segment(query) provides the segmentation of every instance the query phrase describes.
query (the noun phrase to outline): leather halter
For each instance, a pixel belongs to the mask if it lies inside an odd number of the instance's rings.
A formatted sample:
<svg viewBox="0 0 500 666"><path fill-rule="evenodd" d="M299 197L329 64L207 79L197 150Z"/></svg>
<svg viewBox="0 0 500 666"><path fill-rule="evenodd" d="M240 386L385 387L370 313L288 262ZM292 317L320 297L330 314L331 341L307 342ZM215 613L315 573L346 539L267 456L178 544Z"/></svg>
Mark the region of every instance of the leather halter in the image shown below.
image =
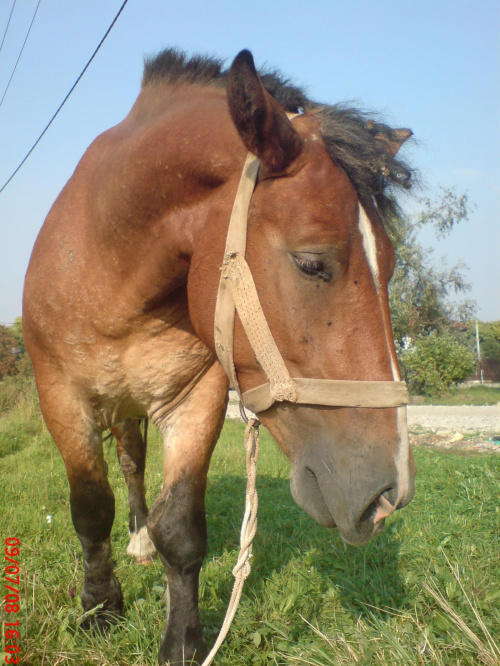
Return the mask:
<svg viewBox="0 0 500 666"><path fill-rule="evenodd" d="M246 159L236 196L229 224L216 304L214 329L216 353L229 378L231 388L236 389L244 406L256 413L266 410L276 402L289 402L303 404L345 407L385 408L402 406L408 404L408 394L405 381L356 381L306 378L292 378L274 340L261 306L250 269L245 259L248 213L249 206L256 184L259 168L259 159L249 152ZM258 361L268 378L268 382L242 393L237 379L233 355L235 314L236 310Z"/></svg>

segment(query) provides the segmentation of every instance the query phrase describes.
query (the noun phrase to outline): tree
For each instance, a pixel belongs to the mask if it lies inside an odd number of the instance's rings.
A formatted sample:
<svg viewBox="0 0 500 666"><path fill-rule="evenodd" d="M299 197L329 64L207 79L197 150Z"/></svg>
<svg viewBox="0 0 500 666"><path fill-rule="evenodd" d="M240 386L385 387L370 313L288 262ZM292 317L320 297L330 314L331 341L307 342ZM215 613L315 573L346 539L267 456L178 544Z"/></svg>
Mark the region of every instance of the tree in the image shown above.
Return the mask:
<svg viewBox="0 0 500 666"><path fill-rule="evenodd" d="M389 292L393 331L403 376L412 392L428 394L437 393L464 380L474 369L473 342L467 332L467 324L474 315L475 303L469 299L456 300L456 295L465 295L470 288L465 278L466 267L462 262L450 268L443 262L438 266L433 260L433 250L422 246L418 238L419 231L425 226L432 226L438 240L450 233L456 224L467 221L472 210L466 194L459 196L451 189L442 189L437 200L423 199L421 211L413 217L403 215L397 218L388 230L396 252L396 265Z"/></svg>
<svg viewBox="0 0 500 666"><path fill-rule="evenodd" d="M471 207L466 194L459 196L455 194L454 190L441 188L440 197L435 201L427 199L422 202L422 210L414 217L402 215L395 220L388 230L396 252L396 265L389 292L394 337L398 348L403 349L410 339L415 339L420 335L438 332L452 331L454 322L468 322L474 315L475 303L469 299L456 302L452 296L459 294L464 294L471 288L465 278L466 267L462 262L450 268L445 265L436 266L433 260L433 250L422 246L418 239L418 231L426 225L432 226L438 238L442 238L451 232L455 225L468 219L471 212Z"/></svg>
<svg viewBox="0 0 500 666"><path fill-rule="evenodd" d="M478 328L481 354L481 358L493 361L500 361L500 321L496 321L492 322L478 322ZM470 327L471 334L475 337L475 323L471 322Z"/></svg>

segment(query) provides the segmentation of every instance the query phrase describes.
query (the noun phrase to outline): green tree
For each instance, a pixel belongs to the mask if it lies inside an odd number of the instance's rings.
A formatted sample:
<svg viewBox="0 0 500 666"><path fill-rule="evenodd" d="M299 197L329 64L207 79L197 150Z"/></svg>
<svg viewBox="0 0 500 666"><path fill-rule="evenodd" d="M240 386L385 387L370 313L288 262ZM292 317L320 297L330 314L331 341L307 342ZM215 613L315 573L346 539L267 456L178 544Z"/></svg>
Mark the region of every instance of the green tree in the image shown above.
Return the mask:
<svg viewBox="0 0 500 666"><path fill-rule="evenodd" d="M439 332L452 331L456 322L466 323L473 317L476 305L471 299L455 300L456 295L465 295L470 288L465 278L466 266L462 262L450 268L440 262L439 267L434 261L432 249L423 247L418 238L419 231L426 225L433 228L437 237L442 238L451 232L455 225L468 220L471 210L467 195L457 196L453 189L442 189L436 201L426 200L422 202L422 209L417 215L409 216L401 215L391 226L388 231L396 251L396 265L389 291L393 330L397 348L403 349L410 339L435 331Z"/></svg>
<svg viewBox="0 0 500 666"><path fill-rule="evenodd" d="M396 265L389 292L393 331L403 375L413 393L434 394L462 381L474 370L473 340L468 333L468 323L474 315L476 304L465 296L471 287L465 279L466 268L463 262L449 268L442 259L438 265L434 259L432 249L423 247L419 239L419 232L424 227L431 227L438 239L445 237L457 224L468 220L472 209L466 194L458 196L453 189L441 189L436 200L423 200L420 212L412 216L399 216L389 230L396 252Z"/></svg>
<svg viewBox="0 0 500 666"><path fill-rule="evenodd" d="M480 345L481 357L484 359L495 361L500 361L500 321L494 321L492 322L478 322L478 328ZM469 328L470 334L475 338L475 322L471 322Z"/></svg>

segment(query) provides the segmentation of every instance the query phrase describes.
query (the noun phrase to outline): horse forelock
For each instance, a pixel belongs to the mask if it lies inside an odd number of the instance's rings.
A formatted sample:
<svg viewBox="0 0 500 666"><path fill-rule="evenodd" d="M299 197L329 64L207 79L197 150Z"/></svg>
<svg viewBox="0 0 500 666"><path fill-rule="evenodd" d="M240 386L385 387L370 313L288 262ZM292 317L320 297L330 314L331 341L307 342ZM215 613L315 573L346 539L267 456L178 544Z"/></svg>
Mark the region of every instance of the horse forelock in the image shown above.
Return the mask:
<svg viewBox="0 0 500 666"><path fill-rule="evenodd" d="M312 113L316 115L322 138L332 161L344 170L362 201L374 200L383 221L387 223L399 213L396 198L397 194L410 188L416 179L412 169L405 161L390 154L387 149L387 142L398 140L396 130L377 119L377 115L359 109L348 103L331 105L322 104L310 99L302 88L296 85L278 71L269 69L258 71L265 88L286 111L292 113ZM224 68L224 61L208 55L195 55L191 57L181 50L169 48L152 57L146 59L142 83L143 87L154 85L197 85L221 88L226 86L229 69Z"/></svg>

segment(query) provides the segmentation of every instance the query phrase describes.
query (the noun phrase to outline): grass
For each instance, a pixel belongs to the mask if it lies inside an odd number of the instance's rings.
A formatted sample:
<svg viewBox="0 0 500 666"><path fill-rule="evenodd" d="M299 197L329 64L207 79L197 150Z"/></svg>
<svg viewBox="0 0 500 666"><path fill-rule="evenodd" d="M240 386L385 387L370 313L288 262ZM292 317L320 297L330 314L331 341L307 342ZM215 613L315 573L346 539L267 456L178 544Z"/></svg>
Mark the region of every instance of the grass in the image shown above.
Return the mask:
<svg viewBox="0 0 500 666"><path fill-rule="evenodd" d="M33 378L23 380L17 377L8 377L0 382L0 415L4 415L0 419L0 458L24 449L28 446L39 433L46 432L41 415L35 383Z"/></svg>
<svg viewBox="0 0 500 666"><path fill-rule="evenodd" d="M500 665L500 565L498 551L500 515L500 455L462 456L425 449L415 451L419 471L416 496L412 504L388 520L384 533L359 550L343 543L336 532L322 529L294 504L289 491L289 465L265 431L261 435L261 456L259 462L259 528L255 542L252 568L235 621L215 663L222 665L396 665ZM1 540L13 536L21 539L21 642L20 663L35 666L74 664L78 666L149 666L155 664L166 611L164 601L165 578L159 561L148 567L132 566L125 553L128 538L126 493L113 446L106 446L110 480L116 494L116 517L113 532L114 558L125 596L126 618L105 637L79 630L83 615L79 596L83 577L80 549L71 524L67 482L63 466L53 443L29 405L19 405L0 419L2 445L0 503ZM232 586L231 572L237 553L245 486L242 424L227 421L211 465L207 502L209 536L208 553L200 579L200 612L207 640L211 645L221 625ZM148 502L152 504L161 484L161 441L152 428L147 469ZM13 618L2 610L3 622ZM8 445L11 437L17 437L17 445ZM26 424L19 421L24 409Z"/></svg>
<svg viewBox="0 0 500 666"><path fill-rule="evenodd" d="M492 405L500 403L500 388L485 386L487 385L480 385L476 386L471 386L463 388L453 388L448 390L437 396L425 396L425 404L432 405L447 405L451 406L472 405Z"/></svg>

